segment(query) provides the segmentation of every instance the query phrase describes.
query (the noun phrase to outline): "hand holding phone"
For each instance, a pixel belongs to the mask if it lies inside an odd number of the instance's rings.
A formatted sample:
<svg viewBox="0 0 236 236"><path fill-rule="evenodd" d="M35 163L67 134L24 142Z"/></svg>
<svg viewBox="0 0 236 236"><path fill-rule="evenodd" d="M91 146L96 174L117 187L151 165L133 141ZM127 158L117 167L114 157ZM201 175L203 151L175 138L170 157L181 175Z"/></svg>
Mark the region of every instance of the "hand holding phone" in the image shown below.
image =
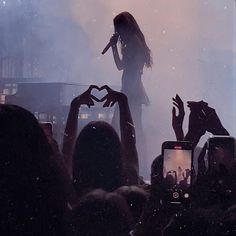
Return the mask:
<svg viewBox="0 0 236 236"><path fill-rule="evenodd" d="M214 136L208 139L208 164L209 168L207 168L211 171L215 171L219 172L223 167L225 170L229 170L233 168L233 164L235 163L234 150L235 141L234 137L228 136Z"/></svg>
<svg viewBox="0 0 236 236"><path fill-rule="evenodd" d="M189 108L190 108L189 125L189 131L192 131L197 133L201 133L201 135L204 135L206 131L206 124L207 120L206 111L205 111L208 106L208 104L203 101L198 102L188 101L187 103Z"/></svg>

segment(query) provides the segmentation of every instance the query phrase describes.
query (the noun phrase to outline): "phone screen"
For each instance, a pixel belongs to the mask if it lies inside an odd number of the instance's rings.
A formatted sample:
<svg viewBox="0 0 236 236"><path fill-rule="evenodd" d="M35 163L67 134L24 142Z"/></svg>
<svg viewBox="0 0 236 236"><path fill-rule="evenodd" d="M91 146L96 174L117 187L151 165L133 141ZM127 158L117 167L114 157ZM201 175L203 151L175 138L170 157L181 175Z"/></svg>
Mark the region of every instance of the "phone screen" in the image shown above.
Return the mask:
<svg viewBox="0 0 236 236"><path fill-rule="evenodd" d="M192 180L192 154L193 152L191 144L187 142L173 142L169 141L164 143L162 147L163 163L163 181L167 193L166 196L166 201L176 203L181 203L190 198L190 192Z"/></svg>
<svg viewBox="0 0 236 236"><path fill-rule="evenodd" d="M167 177L171 181L172 178L172 185L178 186L179 185L186 185L186 187L190 186L191 182L191 178L192 158L192 150L186 150L164 149L163 171L163 176L166 180Z"/></svg>

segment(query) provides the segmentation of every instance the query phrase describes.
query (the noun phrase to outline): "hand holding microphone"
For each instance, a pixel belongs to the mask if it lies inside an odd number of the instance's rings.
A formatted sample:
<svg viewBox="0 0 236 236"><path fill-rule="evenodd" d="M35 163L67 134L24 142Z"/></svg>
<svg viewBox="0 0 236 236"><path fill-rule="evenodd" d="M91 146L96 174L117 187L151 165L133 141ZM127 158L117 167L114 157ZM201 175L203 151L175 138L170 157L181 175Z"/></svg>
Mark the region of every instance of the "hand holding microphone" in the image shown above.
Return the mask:
<svg viewBox="0 0 236 236"><path fill-rule="evenodd" d="M116 31L116 33L114 33L110 39L110 42L108 42L112 45L110 46L116 45L119 37L119 35Z"/></svg>
<svg viewBox="0 0 236 236"><path fill-rule="evenodd" d="M110 41L109 42L103 50L102 52L103 56L108 50L111 46L116 45L119 37L119 34L118 33L114 33L110 39Z"/></svg>

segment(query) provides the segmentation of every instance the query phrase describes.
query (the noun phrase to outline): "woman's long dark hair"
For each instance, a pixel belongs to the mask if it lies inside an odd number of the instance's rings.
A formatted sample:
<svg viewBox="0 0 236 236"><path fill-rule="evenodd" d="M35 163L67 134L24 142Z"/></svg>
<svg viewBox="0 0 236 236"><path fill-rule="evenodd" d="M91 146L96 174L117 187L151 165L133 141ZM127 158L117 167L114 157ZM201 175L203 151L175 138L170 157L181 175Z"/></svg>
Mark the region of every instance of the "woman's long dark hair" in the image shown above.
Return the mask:
<svg viewBox="0 0 236 236"><path fill-rule="evenodd" d="M137 37L141 43L142 46L141 46L140 50L142 50L144 55L145 62L145 66L147 67L151 67L152 63L151 51L147 45L145 39L145 38L141 30L134 17L128 12L122 12L116 16L113 21L114 22L115 32L117 27L125 27L129 32ZM123 49L126 45L126 41L125 43L120 37L121 46Z"/></svg>
<svg viewBox="0 0 236 236"><path fill-rule="evenodd" d="M52 236L57 235L63 235L62 231L63 219L66 207L66 198L61 175L51 156L52 150L43 131L33 114L26 110L20 107L12 105L0 104L0 187L1 191L0 198L0 235L48 235Z"/></svg>
<svg viewBox="0 0 236 236"><path fill-rule="evenodd" d="M123 180L122 161L122 155L121 144L118 136L114 129L106 122L98 121L94 121L96 122L91 122L83 128L78 137L76 142L73 159L73 177L76 189L79 194L89 189L101 188L107 191L112 191L124 184Z"/></svg>

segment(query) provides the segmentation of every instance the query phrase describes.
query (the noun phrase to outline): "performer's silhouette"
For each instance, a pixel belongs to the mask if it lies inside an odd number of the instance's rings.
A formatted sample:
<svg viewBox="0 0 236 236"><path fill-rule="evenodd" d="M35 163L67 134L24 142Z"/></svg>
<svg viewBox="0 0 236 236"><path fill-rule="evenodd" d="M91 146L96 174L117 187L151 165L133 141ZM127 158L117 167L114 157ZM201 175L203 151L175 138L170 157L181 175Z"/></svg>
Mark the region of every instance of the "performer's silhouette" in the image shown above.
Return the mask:
<svg viewBox="0 0 236 236"><path fill-rule="evenodd" d="M149 105L149 100L142 83L141 78L143 71L144 66L151 67L152 61L151 52L146 43L145 38L133 16L127 12L122 12L113 19L115 32L111 38L109 43L112 49L114 60L118 70L123 70L122 79L122 86L121 91L127 95L130 108L134 122L137 135L137 145L142 167L142 161L145 157L146 160L146 148L142 125L142 104ZM115 123L118 121L117 116L117 109L115 109L115 113L112 121L114 128L119 126ZM120 42L120 48L121 54L119 54L117 46L117 42Z"/></svg>

